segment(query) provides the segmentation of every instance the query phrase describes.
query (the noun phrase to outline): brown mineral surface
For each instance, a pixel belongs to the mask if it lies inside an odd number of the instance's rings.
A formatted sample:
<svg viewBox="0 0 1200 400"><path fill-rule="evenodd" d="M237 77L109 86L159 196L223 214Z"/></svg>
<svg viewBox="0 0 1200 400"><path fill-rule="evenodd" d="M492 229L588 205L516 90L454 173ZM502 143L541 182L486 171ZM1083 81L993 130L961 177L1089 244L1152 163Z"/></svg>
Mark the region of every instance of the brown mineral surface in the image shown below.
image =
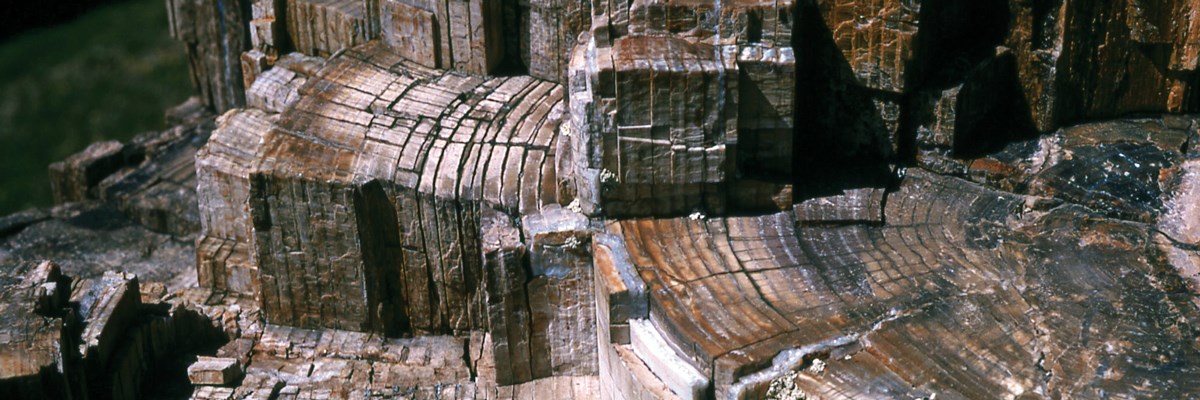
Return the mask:
<svg viewBox="0 0 1200 400"><path fill-rule="evenodd" d="M1200 1L717 0L166 0L174 37L185 43L198 96L166 113L172 128L123 143L101 142L50 167L57 206L0 217L0 398L385 399L530 399L1195 398L1200 392L1200 212Z"/></svg>

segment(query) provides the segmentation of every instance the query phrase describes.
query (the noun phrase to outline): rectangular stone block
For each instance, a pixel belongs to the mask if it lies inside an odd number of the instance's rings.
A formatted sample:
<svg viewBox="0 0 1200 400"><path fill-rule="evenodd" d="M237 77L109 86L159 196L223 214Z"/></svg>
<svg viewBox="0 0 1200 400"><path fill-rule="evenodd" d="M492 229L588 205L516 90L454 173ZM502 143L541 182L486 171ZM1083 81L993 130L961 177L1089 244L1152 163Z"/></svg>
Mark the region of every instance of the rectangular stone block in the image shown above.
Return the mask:
<svg viewBox="0 0 1200 400"><path fill-rule="evenodd" d="M440 34L433 11L413 6L399 0L381 0L381 27L383 40L397 52L400 56L431 68L440 68Z"/></svg>
<svg viewBox="0 0 1200 400"><path fill-rule="evenodd" d="M738 58L739 83L738 88L738 169L744 176L789 181L793 176L793 159L795 130L794 117L795 111L796 70L794 53L790 47L778 48L759 46L748 46L742 48Z"/></svg>
<svg viewBox="0 0 1200 400"><path fill-rule="evenodd" d="M487 303L492 350L496 365L502 366L496 370L496 383L506 385L528 382L534 378L531 368L530 337L530 315L526 285L529 279L524 270L525 247L519 230L515 228L507 215L487 208L481 215L481 241L486 279Z"/></svg>
<svg viewBox="0 0 1200 400"><path fill-rule="evenodd" d="M505 55L505 49L502 26L503 8L500 0L459 0L427 2L418 0L383 0L380 4L381 34L386 42L403 57L428 67L453 69L483 75L491 73L500 63Z"/></svg>
<svg viewBox="0 0 1200 400"><path fill-rule="evenodd" d="M361 0L287 0L288 32L294 47L299 52L313 56L327 57L341 50L365 43L368 39L368 31L365 6Z"/></svg>
<svg viewBox="0 0 1200 400"><path fill-rule="evenodd" d="M610 215L641 215L688 212L700 210L717 213L725 211L723 199L697 195L726 182L735 165L726 149L737 142L737 66L734 58L725 57L732 49L692 43L682 39L654 37L625 37L617 40L611 49L597 50L596 57L576 66L591 82L587 86L571 83L572 123L575 144L571 147L579 176L588 173L577 168L597 170L599 180L598 200L581 197L583 201L600 203L600 207L585 205L587 209L601 208Z"/></svg>
<svg viewBox="0 0 1200 400"><path fill-rule="evenodd" d="M588 29L591 24L591 2L587 0L529 0L529 9L528 72L532 76L565 84L570 56L574 49L578 35Z"/></svg>
<svg viewBox="0 0 1200 400"><path fill-rule="evenodd" d="M188 367L188 376L189 380L193 385L212 386L227 386L236 382L242 375L242 371L241 364L235 358L223 358L199 356L197 361Z"/></svg>
<svg viewBox="0 0 1200 400"><path fill-rule="evenodd" d="M522 221L529 258L531 276L527 288L531 318L531 338L532 370L534 377L594 375L598 373L594 288L594 279L591 254L591 231L586 216L552 205L544 208L541 212L523 217Z"/></svg>

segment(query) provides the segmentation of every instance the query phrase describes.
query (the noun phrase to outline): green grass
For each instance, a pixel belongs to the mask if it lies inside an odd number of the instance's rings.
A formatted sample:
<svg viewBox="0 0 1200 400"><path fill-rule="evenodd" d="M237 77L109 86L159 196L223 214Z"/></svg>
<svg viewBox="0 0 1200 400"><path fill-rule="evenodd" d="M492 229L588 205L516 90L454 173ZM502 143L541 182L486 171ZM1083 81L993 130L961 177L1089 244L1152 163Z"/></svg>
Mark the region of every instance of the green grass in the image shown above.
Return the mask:
<svg viewBox="0 0 1200 400"><path fill-rule="evenodd" d="M68 23L25 33L0 44L0 216L34 206L46 206L52 203L47 166L83 149L90 143L107 139L127 140L138 133L166 128L162 111L185 100L193 91L187 72L187 63L182 44L169 37L165 6L163 0L133 0L127 2L100 7Z"/></svg>

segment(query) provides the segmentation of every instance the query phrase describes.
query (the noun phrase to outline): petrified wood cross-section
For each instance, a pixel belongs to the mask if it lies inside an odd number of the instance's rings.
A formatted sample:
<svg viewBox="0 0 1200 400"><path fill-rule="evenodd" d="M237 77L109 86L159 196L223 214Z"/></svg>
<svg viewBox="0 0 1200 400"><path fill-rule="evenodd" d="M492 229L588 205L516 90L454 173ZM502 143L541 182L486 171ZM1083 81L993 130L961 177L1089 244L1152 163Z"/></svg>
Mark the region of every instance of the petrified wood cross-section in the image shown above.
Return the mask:
<svg viewBox="0 0 1200 400"><path fill-rule="evenodd" d="M377 42L365 48L347 51L300 87L300 99L272 124L267 116L242 113L227 117L204 161L202 186L216 189L204 192L216 200L224 198L234 203L214 208L208 227L209 236L255 245L251 248L262 282L261 294L268 321L298 326L380 330L390 332L461 331L485 327L484 299L473 290L481 285L478 214L481 207L493 207L516 214L536 211L543 204L557 201L551 151L562 112L561 86L527 77L480 78L431 70L406 62ZM241 154L220 145L231 141L254 145L240 147Z"/></svg>
<svg viewBox="0 0 1200 400"><path fill-rule="evenodd" d="M1186 298L1175 295L1154 235L1129 222L1101 219L1077 207L1064 207L1045 212L1027 212L1023 198L982 188L962 181L918 172L909 175L899 191L887 197L888 226L797 227L791 214L704 220L633 220L609 223L609 231L623 237L635 268L647 284L650 322L693 367L712 378L718 398L762 395L771 380L812 363L824 364L824 370L806 370L792 378L805 392L821 398L847 398L945 395L973 398L1039 393L1059 397L1111 394L1170 396L1197 390L1190 382L1157 373L1163 369L1195 371L1200 355L1190 343L1190 324L1199 314ZM1085 293L1091 301L1082 302L1065 293Z"/></svg>

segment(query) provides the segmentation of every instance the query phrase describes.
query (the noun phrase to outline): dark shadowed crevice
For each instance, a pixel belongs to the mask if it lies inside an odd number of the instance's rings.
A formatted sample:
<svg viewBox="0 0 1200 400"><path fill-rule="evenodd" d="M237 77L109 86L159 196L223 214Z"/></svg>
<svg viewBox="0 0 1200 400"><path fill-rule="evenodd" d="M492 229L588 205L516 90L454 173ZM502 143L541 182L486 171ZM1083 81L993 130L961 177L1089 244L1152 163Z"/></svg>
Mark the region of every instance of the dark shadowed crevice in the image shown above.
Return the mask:
<svg viewBox="0 0 1200 400"><path fill-rule="evenodd" d="M1022 91L1015 58L1011 53L1005 53L988 60L969 72L956 101L956 107L959 111L955 123L955 131L952 155L961 158L974 158L1003 149L1009 143L1036 138L1038 134L1031 115L1030 107Z"/></svg>
<svg viewBox="0 0 1200 400"><path fill-rule="evenodd" d="M834 41L832 33L814 2L806 2L797 6L793 47L797 53L795 128L796 134L793 147L795 182L794 200L798 201L837 192L845 189L887 182L890 172L887 165L894 159L892 138L879 109L880 101L899 101L899 94L870 89L860 86L849 63ZM840 174L831 174L830 171L846 171Z"/></svg>
<svg viewBox="0 0 1200 400"><path fill-rule="evenodd" d="M376 179L362 186L356 194L358 224L362 232L365 284L373 286L367 290L367 304L372 308L369 313L366 329L381 331L388 337L398 337L411 334L409 319L405 310L405 292L400 281L401 250L400 237L395 208L389 200L382 183Z"/></svg>
<svg viewBox="0 0 1200 400"><path fill-rule="evenodd" d="M1058 17L1055 12L1061 8L1062 0L1032 0L1033 15L1032 28L1032 44L1034 49L1049 49L1054 46L1055 38L1045 33L1054 31L1054 25L1058 22Z"/></svg>

